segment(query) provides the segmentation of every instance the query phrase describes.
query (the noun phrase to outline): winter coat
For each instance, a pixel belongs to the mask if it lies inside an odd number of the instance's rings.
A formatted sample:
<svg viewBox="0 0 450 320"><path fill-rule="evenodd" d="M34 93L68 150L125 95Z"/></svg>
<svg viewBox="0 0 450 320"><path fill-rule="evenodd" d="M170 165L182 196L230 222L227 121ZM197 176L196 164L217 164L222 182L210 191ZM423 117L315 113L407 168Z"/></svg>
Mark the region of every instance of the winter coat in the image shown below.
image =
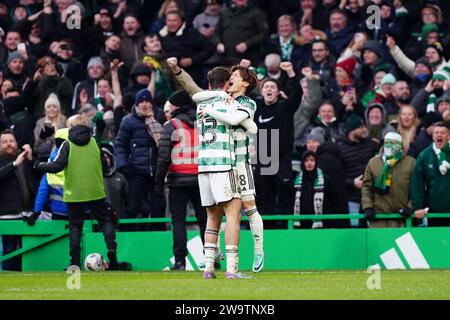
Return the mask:
<svg viewBox="0 0 450 320"><path fill-rule="evenodd" d="M327 214L343 214L348 213L348 203L344 171L341 161L340 150L335 143L325 143L320 145L316 153L317 157L318 166L323 172L330 188L329 189L329 204L327 208ZM348 220L329 220L324 224L329 227L344 227L348 226Z"/></svg>
<svg viewBox="0 0 450 320"><path fill-rule="evenodd" d="M393 168L392 178L389 193L382 195L376 192L374 185L377 178L381 173L384 166L384 163L381 156L372 157L365 169L364 173L361 204L362 202L362 209L373 208L376 213L398 213L401 208L410 207L409 198L410 200L409 194L411 178L415 163L415 159L409 156L403 156L400 160Z"/></svg>
<svg viewBox="0 0 450 320"><path fill-rule="evenodd" d="M379 148L379 144L371 139L367 138L355 142L350 140L347 135L337 143L341 153L341 159L345 176L345 184L346 182L348 200L354 202L361 202L361 190L356 188L354 185L354 179L363 174L368 161L375 155Z"/></svg>
<svg viewBox="0 0 450 320"><path fill-rule="evenodd" d="M417 159L420 153L428 147L433 143L432 136L431 136L426 132L426 128L422 128L418 134L416 136L414 140L410 145L409 149L408 150L408 155L412 157Z"/></svg>
<svg viewBox="0 0 450 320"><path fill-rule="evenodd" d="M350 42L352 39L353 35L355 32L354 26L348 25L343 29L336 33L332 33L330 29L327 30L326 33L328 37L328 41L330 45L330 50L332 54L336 57L340 56L342 52Z"/></svg>
<svg viewBox="0 0 450 320"><path fill-rule="evenodd" d="M430 213L446 213L450 212L450 199L447 195L450 188L450 174L448 171L446 175L442 175L439 170L439 166L437 157L431 145L421 152L416 162L416 165L413 172L411 186L411 199L412 205L415 210L419 210L428 207ZM449 153L446 157L450 157Z"/></svg>
<svg viewBox="0 0 450 320"><path fill-rule="evenodd" d="M32 106L32 111L35 121L45 116L45 103L49 95L53 93L57 95L61 106L61 113L67 117L71 116L71 105L73 93L73 86L71 82L68 78L59 76L51 77L43 76L40 80L29 82L24 91L25 100L27 105Z"/></svg>
<svg viewBox="0 0 450 320"><path fill-rule="evenodd" d="M188 28L184 23L175 34L171 34L165 26L160 32L162 45L167 57L177 57L179 62L183 58L191 58L193 63L190 67L184 68L193 78L196 82L200 83L203 78L203 72L202 65L214 52L214 48L210 40L202 35L194 28Z"/></svg>
<svg viewBox="0 0 450 320"><path fill-rule="evenodd" d="M294 117L294 143L296 147L303 147L305 142L304 140L302 145L302 139L304 131L311 121L313 117L316 113L322 101L322 94L320 85L320 81L312 79L313 80L307 80L308 97L301 100L299 109L295 112Z"/></svg>
<svg viewBox="0 0 450 320"><path fill-rule="evenodd" d="M16 158L18 154L12 158L9 158L3 155L0 155L0 216L11 215L15 215L23 211L33 211L33 206L34 198L37 189L37 185L32 170L32 165L26 158L23 163L16 168L13 166L13 162ZM27 192L23 191L27 189Z"/></svg>
<svg viewBox="0 0 450 320"><path fill-rule="evenodd" d="M137 61L141 61L144 55L143 51L141 49L144 42L145 37L142 31L140 30L136 32L135 36L131 37L127 35L123 30L120 36L122 40L120 50L120 55L125 63L126 66L130 71L134 65Z"/></svg>
<svg viewBox="0 0 450 320"><path fill-rule="evenodd" d="M123 118L115 142L115 154L117 162L117 168L119 169L125 166L129 167L133 173L149 175L153 175L156 168L157 150L156 144L152 137L148 133L144 117L137 114L136 107L133 106L132 113Z"/></svg>
<svg viewBox="0 0 450 320"><path fill-rule="evenodd" d="M171 121L168 121L164 126L164 130L161 136L159 145L157 167L155 177L155 185L163 185L167 173L172 161L172 151L175 143L172 139L172 136L176 129ZM168 186L177 187L198 187L198 175L189 174L174 172L169 172L167 179ZM173 118L178 119L192 128L195 128L196 114L196 109L192 106L186 106L172 113Z"/></svg>
<svg viewBox="0 0 450 320"><path fill-rule="evenodd" d="M269 34L267 22L265 14L257 7L253 5L248 5L240 8L230 8L221 12L219 21L215 29L215 33L212 40L215 47L218 43L223 43L225 47L225 55L227 65L237 63L244 58L251 60L254 65L259 65L259 55L260 46L267 41ZM242 42L247 43L247 51L243 53L237 53L235 46Z"/></svg>

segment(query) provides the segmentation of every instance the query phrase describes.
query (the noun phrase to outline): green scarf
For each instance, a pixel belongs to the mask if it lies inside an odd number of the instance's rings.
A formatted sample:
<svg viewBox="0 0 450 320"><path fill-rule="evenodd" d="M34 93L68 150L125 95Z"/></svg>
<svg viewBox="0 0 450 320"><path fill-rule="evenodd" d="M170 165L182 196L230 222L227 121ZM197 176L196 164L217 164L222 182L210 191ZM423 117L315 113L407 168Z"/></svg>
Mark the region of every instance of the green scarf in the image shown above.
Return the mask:
<svg viewBox="0 0 450 320"><path fill-rule="evenodd" d="M282 56L282 61L290 61L291 56L294 46L295 37L292 33L289 42L287 43L284 42L284 38L281 36L280 35L279 40Z"/></svg>
<svg viewBox="0 0 450 320"><path fill-rule="evenodd" d="M316 178L314 182L314 207L315 215L321 215L323 212L324 188L324 178L323 171L319 168L317 168ZM296 189L294 211L294 215L299 215L300 213L301 203L300 203L302 187L303 177L303 170L300 171L295 181L294 186ZM313 224L312 228L322 227L322 220L313 220ZM300 220L294 222L294 226L300 226Z"/></svg>
<svg viewBox="0 0 450 320"><path fill-rule="evenodd" d="M394 166L399 162L403 154L402 149L402 143L393 144L388 141L385 144L385 148L392 148L392 155L387 156L385 155L382 156L383 162L385 163L383 168L381 172L377 177L374 185L376 190L381 194L385 194L389 193L392 182L392 175Z"/></svg>

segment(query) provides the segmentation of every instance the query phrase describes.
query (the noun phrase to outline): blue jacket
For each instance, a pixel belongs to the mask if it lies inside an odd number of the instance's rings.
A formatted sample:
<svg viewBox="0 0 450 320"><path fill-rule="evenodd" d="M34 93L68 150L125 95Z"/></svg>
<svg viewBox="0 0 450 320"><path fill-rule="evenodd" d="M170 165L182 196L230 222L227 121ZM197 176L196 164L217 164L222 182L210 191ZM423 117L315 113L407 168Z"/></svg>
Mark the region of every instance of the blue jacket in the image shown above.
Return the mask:
<svg viewBox="0 0 450 320"><path fill-rule="evenodd" d="M153 175L156 167L157 151L156 143L155 142L148 132L145 123L145 119L136 113L136 108L133 106L132 113L124 117L121 123L119 131L115 141L115 154L117 162L117 168L119 169L128 165L133 173Z"/></svg>
<svg viewBox="0 0 450 320"><path fill-rule="evenodd" d="M41 212L44 208L48 198L49 200L49 206L52 213L62 215L67 215L68 213L67 206L65 202L63 202L63 187L59 185L54 185L48 181L48 172L41 179L34 205L34 212ZM50 161L53 162L57 155L60 148L56 148L50 155Z"/></svg>

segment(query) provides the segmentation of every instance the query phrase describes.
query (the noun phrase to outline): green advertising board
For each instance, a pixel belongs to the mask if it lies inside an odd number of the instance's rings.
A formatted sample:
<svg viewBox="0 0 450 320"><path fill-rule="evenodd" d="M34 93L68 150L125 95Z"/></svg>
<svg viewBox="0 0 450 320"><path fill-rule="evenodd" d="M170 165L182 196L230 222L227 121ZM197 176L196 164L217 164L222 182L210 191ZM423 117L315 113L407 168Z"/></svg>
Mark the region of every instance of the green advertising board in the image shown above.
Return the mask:
<svg viewBox="0 0 450 320"><path fill-rule="evenodd" d="M383 269L409 269L450 268L450 228L412 229L353 229L331 230L266 230L264 236L264 244L266 256L265 270L336 270L365 269L371 266ZM119 260L131 262L134 270L167 270L173 265L172 232L119 232L117 235ZM65 237L26 253L23 258L23 271L62 270L69 262L69 246L67 237ZM187 270L198 270L198 265L203 259L202 243L198 232L188 232L188 245ZM244 270L251 269L253 254L253 241L249 230L242 231L240 247L240 267ZM91 253L96 252L107 255L102 233L93 232L84 234L82 251L84 257ZM28 236L24 238L24 246L37 240L37 236ZM223 237L220 245L224 251Z"/></svg>

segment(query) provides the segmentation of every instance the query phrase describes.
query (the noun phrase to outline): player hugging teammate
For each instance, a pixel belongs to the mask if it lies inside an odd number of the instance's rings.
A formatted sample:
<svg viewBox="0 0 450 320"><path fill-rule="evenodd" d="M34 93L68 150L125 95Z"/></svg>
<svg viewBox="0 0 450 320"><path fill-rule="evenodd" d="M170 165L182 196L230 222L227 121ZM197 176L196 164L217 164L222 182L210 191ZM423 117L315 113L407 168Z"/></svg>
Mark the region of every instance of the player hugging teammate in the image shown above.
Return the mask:
<svg viewBox="0 0 450 320"><path fill-rule="evenodd" d="M258 272L262 270L264 262L263 239L263 223L255 205L255 189L248 148L249 140L247 133L256 134L257 128L253 121L253 117L256 110L256 103L245 95L253 90L257 83L257 79L254 72L243 66L234 66L231 70L231 77L228 69L221 67L214 68L208 74L208 80L211 91L205 91L197 93L192 98L197 104L197 118L200 146L198 158L199 178L198 178L202 203L207 208L208 220L205 235L205 264L204 279L210 279L215 278L214 269L214 261L218 247L217 243L223 210L227 218L225 233L227 269L225 277L231 279L246 278L245 274L238 272L238 248L240 236L241 206L248 218L255 246L254 253L253 271Z"/></svg>

